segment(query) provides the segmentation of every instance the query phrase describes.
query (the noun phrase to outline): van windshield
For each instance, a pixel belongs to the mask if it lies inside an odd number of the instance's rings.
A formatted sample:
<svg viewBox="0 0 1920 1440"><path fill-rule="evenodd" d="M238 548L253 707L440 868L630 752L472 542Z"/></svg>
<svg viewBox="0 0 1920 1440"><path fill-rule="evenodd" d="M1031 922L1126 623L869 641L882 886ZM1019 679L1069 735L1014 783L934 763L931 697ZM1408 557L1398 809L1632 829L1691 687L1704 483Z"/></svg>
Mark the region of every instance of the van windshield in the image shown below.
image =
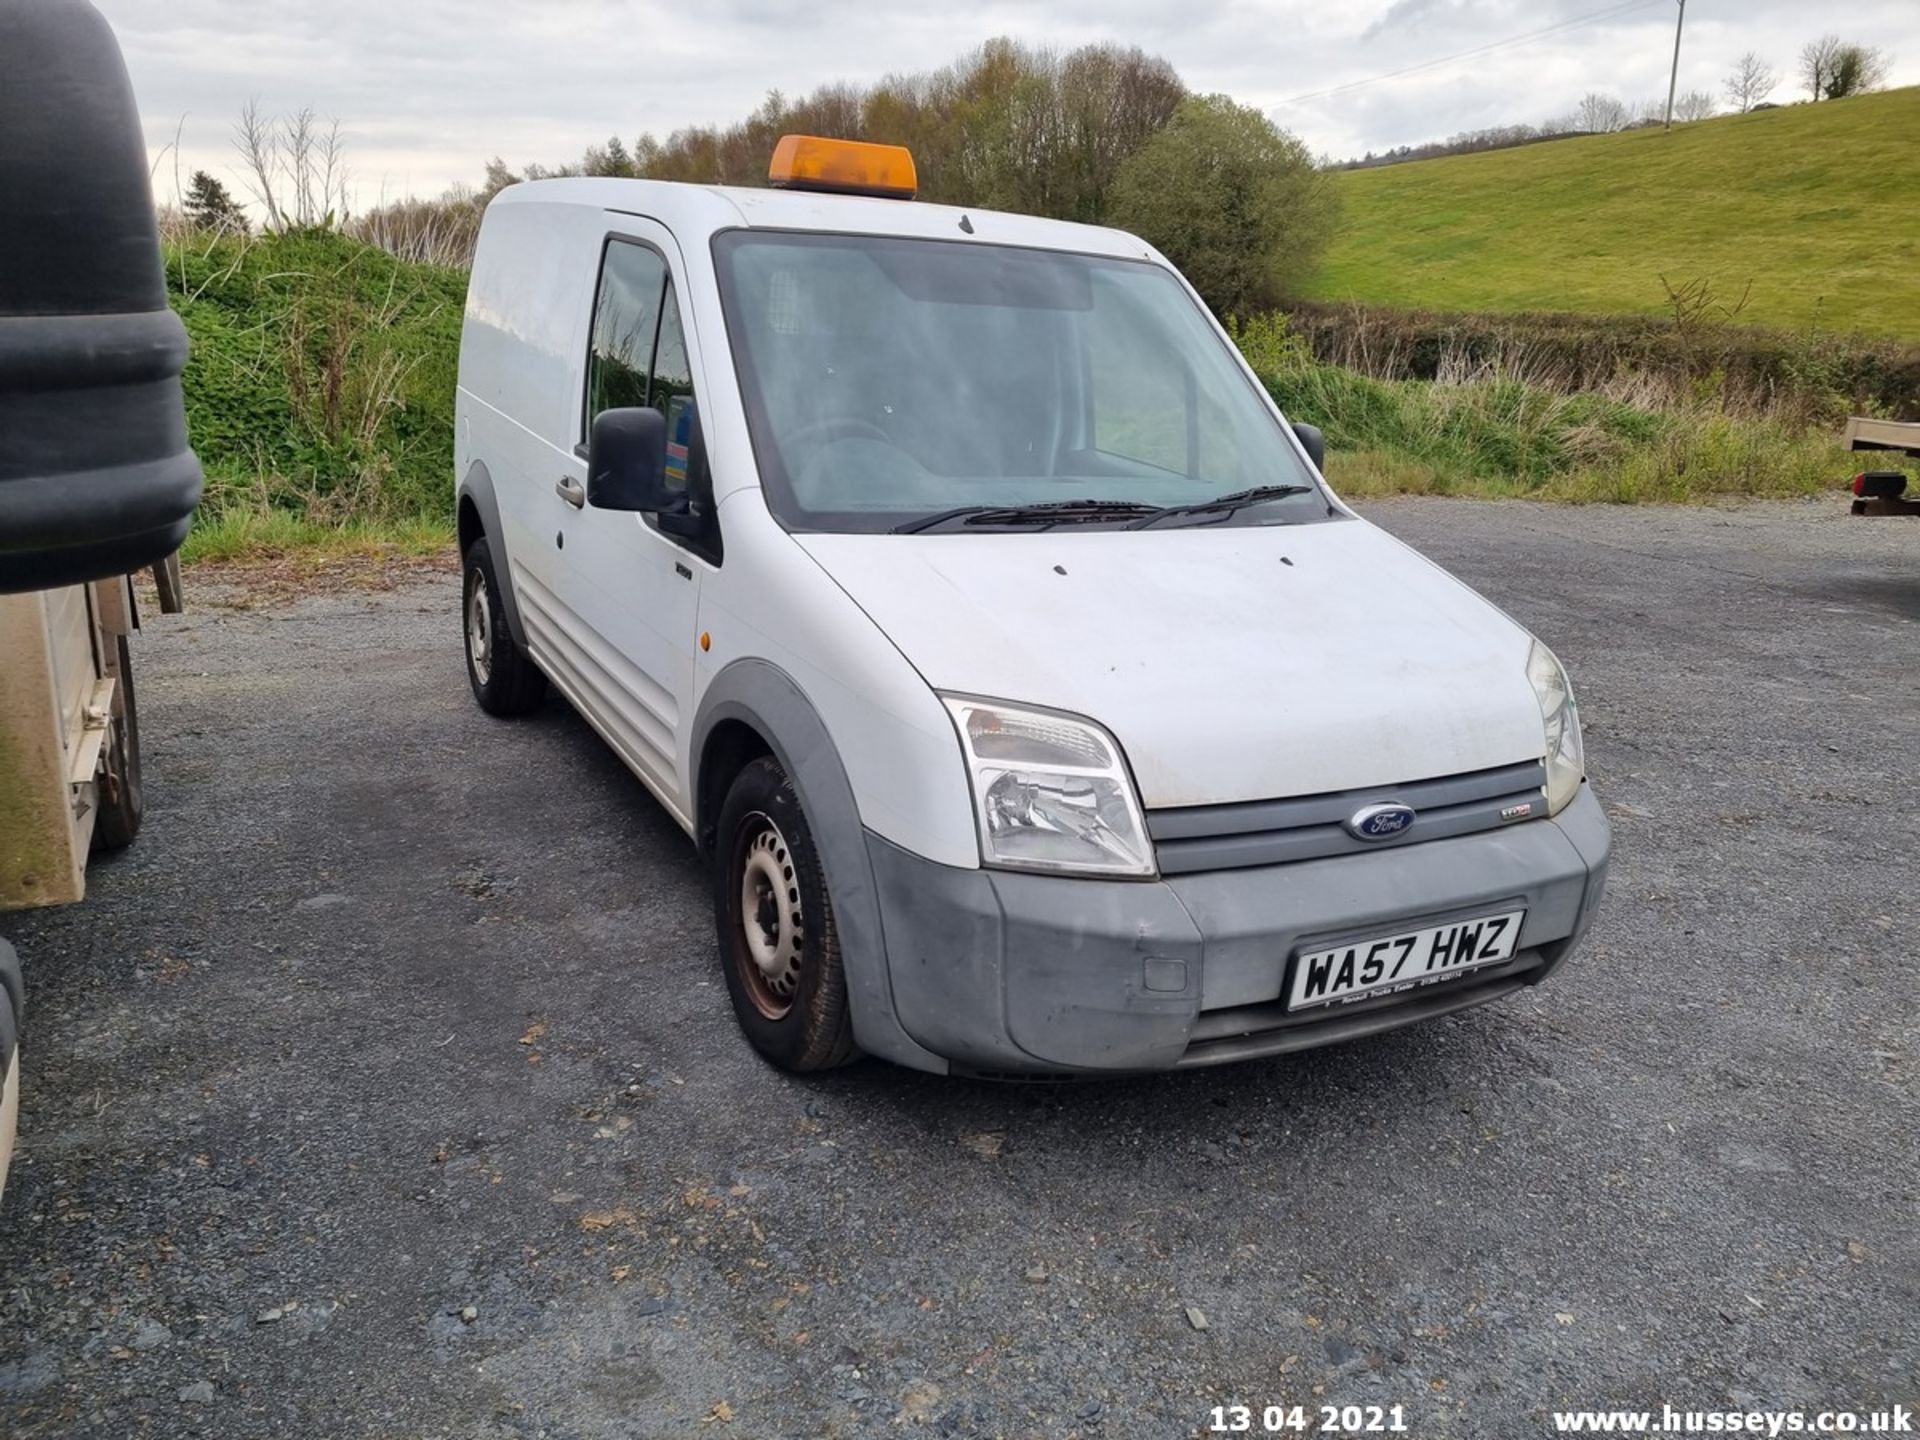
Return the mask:
<svg viewBox="0 0 1920 1440"><path fill-rule="evenodd" d="M1034 524L1260 524L1312 522L1335 513L1264 399L1175 277L1153 263L969 242L734 230L713 241L721 291L756 454L771 509L789 528L819 531L1030 528Z"/></svg>

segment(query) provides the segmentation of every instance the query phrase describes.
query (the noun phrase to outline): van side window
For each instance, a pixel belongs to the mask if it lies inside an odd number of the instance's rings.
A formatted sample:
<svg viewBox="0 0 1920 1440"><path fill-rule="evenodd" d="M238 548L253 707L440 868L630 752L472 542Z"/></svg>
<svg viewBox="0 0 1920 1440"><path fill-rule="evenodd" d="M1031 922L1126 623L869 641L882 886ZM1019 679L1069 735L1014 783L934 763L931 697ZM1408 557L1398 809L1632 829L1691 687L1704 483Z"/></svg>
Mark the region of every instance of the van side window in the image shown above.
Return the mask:
<svg viewBox="0 0 1920 1440"><path fill-rule="evenodd" d="M607 409L648 405L655 348L667 278L665 262L657 252L644 246L615 240L607 245L602 265L586 379L585 430L590 430L593 419Z"/></svg>

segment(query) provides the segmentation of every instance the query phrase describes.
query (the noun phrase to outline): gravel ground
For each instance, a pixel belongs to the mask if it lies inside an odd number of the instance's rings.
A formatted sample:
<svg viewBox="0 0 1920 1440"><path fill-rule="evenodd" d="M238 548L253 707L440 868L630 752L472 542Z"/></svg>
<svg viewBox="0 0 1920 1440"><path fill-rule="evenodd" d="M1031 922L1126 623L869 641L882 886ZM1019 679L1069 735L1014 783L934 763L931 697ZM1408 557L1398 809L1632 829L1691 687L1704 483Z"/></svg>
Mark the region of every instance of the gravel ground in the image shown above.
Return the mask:
<svg viewBox="0 0 1920 1440"><path fill-rule="evenodd" d="M866 1065L805 1083L764 1068L737 1037L716 968L704 877L682 835L579 720L558 704L515 726L485 719L465 693L452 580L245 610L210 605L154 622L137 644L150 815L140 844L96 869L87 905L7 919L30 979L22 1148L0 1216L0 1434L47 1436L805 1437L890 1435L1172 1437L1200 1434L1218 1403L1401 1404L1415 1437L1542 1436L1561 1405L1880 1406L1920 1399L1920 908L1911 876L1920 710L1920 522L1847 520L1832 503L1723 510L1609 510L1427 500L1369 510L1521 617L1557 648L1580 686L1593 776L1617 828L1611 895L1586 948L1550 984L1500 1005L1347 1047L1222 1070L1084 1086L991 1086Z"/></svg>

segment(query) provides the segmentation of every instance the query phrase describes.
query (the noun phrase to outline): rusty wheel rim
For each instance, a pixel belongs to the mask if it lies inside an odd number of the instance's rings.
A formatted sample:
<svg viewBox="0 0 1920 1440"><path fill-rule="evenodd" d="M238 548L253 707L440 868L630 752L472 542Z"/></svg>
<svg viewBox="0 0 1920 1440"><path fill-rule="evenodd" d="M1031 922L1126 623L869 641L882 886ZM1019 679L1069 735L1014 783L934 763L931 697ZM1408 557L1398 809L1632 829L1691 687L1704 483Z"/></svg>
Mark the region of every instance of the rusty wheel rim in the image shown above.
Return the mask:
<svg viewBox="0 0 1920 1440"><path fill-rule="evenodd" d="M739 878L740 905L734 947L736 969L744 989L757 1010L769 1020L782 1020L789 1014L800 983L804 956L804 920L798 878L791 849L775 821L760 811L745 817L736 843L735 868Z"/></svg>

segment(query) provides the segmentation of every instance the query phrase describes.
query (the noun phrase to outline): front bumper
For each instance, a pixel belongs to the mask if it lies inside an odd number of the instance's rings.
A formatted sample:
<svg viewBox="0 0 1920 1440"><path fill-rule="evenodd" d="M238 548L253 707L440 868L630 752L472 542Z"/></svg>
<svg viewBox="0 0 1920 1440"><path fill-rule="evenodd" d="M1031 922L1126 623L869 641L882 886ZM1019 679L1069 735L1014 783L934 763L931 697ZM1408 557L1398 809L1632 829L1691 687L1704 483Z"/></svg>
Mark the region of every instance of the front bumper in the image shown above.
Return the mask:
<svg viewBox="0 0 1920 1440"><path fill-rule="evenodd" d="M1142 881L1102 881L945 866L917 857L870 833L867 842L879 895L894 1012L906 1035L957 1070L1002 1075L1159 1070L1283 1053L1377 1032L1493 999L1542 979L1563 961L1589 924L1602 892L1610 846L1609 828L1591 789L1585 787L1561 815L1500 830L1351 856ZM1307 943L1404 929L1499 908L1508 902L1523 904L1527 912L1514 958L1451 981L1380 999L1288 1016L1282 998L1290 958Z"/></svg>

